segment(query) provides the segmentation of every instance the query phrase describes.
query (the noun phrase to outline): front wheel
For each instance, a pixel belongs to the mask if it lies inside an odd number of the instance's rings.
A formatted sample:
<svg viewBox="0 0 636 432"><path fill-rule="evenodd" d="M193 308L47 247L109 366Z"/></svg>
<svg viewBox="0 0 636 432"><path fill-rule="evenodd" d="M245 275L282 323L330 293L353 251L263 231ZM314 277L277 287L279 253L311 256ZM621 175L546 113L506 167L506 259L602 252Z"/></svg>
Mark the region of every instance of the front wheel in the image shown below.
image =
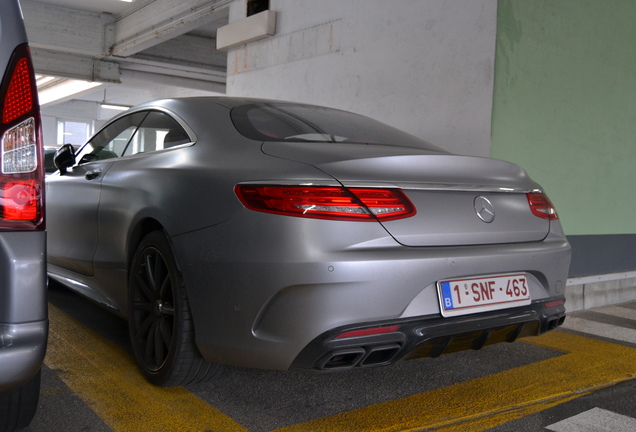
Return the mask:
<svg viewBox="0 0 636 432"><path fill-rule="evenodd" d="M205 361L195 345L194 326L184 285L179 274L169 242L161 232L155 231L144 237L134 256L129 277L129 294L128 309L129 331L134 354L142 373L150 383L160 386L170 386L185 385L205 381L215 375L219 366Z"/></svg>

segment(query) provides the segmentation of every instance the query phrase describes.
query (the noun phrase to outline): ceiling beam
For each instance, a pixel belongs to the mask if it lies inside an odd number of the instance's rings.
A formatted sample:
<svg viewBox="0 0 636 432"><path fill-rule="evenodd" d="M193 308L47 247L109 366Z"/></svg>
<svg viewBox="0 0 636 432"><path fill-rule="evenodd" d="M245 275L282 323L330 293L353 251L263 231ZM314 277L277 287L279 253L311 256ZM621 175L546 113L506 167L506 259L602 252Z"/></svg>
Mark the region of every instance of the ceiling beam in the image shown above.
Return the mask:
<svg viewBox="0 0 636 432"><path fill-rule="evenodd" d="M188 89L201 90L209 92L225 93L225 84L218 81L211 81L207 79L197 79L193 77L181 77L172 75L168 75L156 72L150 72L124 68L122 71L122 83L129 85L137 85L142 86L150 84L155 84L165 86L175 86Z"/></svg>
<svg viewBox="0 0 636 432"><path fill-rule="evenodd" d="M172 63L179 66L189 66L199 68L209 68L225 72L227 63L227 53L215 50L215 39L186 34L166 41L160 44L147 49L140 53L128 58L128 60L135 59L140 59L156 61L167 63Z"/></svg>
<svg viewBox="0 0 636 432"><path fill-rule="evenodd" d="M38 48L32 48L31 50L35 69L37 73L46 75L83 80L88 81L115 83L120 83L120 67L119 63L95 58L88 56L49 50Z"/></svg>
<svg viewBox="0 0 636 432"><path fill-rule="evenodd" d="M122 70L129 70L142 71L177 77L194 79L222 84L226 84L226 70L220 70L205 69L176 65L168 65L164 63L135 59L134 62L123 61L120 66Z"/></svg>
<svg viewBox="0 0 636 432"><path fill-rule="evenodd" d="M227 54L216 50L215 31L217 27L227 24L230 0L153 0L147 1L119 16L105 13L93 13L42 3L32 0L21 0L36 73L51 76L97 82L139 86L143 88L145 83L186 89L204 90L223 93L225 89ZM194 34L185 34L195 30Z"/></svg>
<svg viewBox="0 0 636 432"><path fill-rule="evenodd" d="M165 41L192 31L214 20L219 10L230 4L233 0L190 0L177 2L173 0L152 0L133 12L117 19L115 23L115 41L110 51L110 55L126 57L133 55Z"/></svg>
<svg viewBox="0 0 636 432"><path fill-rule="evenodd" d="M33 2L29 0L22 0L21 3L25 20L25 24L31 47L39 48L76 54L98 57L106 55L114 39L114 30L115 16L108 14L98 14Z"/></svg>

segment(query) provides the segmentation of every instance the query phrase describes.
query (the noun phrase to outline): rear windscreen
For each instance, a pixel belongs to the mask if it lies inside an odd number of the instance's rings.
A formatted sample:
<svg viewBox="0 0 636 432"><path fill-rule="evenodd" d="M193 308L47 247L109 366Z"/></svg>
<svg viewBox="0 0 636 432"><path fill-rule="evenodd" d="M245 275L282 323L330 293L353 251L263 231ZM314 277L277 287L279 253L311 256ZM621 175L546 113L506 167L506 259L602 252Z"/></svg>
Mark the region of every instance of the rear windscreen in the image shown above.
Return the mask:
<svg viewBox="0 0 636 432"><path fill-rule="evenodd" d="M414 136L367 117L344 111L321 107L287 103L254 103L235 107L231 112L231 117L234 125L239 132L246 137L258 141L322 142L335 143L379 144L413 147L443 153L447 153L435 146Z"/></svg>

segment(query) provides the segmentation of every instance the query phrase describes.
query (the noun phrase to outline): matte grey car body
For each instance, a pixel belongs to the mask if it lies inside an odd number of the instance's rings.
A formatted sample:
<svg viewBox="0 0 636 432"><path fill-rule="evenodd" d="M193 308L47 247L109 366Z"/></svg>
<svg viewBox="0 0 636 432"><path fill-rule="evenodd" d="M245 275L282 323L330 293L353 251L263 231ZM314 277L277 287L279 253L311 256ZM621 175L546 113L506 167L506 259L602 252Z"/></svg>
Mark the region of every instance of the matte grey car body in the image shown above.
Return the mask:
<svg viewBox="0 0 636 432"><path fill-rule="evenodd" d="M0 431L7 431L26 427L31 421L37 408L40 382L40 370L46 351L48 328L46 293L46 263L45 259L46 237L43 208L43 187L42 147L39 140L40 116L32 64L27 44L27 38L18 1L3 0L0 9L0 198Z"/></svg>
<svg viewBox="0 0 636 432"><path fill-rule="evenodd" d="M492 159L452 155L424 141L361 116L325 108L271 101L228 98L169 99L145 104L117 117L74 155L67 146L55 157L61 172L47 177L48 276L92 298L129 320L137 361L148 379L161 386L196 381L213 372L182 378L173 380L175 346L202 356L204 363L275 369L334 370L388 364L408 356L431 356L542 333L564 322L564 290L571 252L553 207L536 183L517 165ZM442 285L464 280L479 285L479 278L504 280L510 285L523 281L525 299L520 303L443 310ZM166 299L159 286L151 296L156 255L165 259L171 295ZM175 335L186 332L188 341L174 341ZM156 343L163 338L170 339L157 349Z"/></svg>

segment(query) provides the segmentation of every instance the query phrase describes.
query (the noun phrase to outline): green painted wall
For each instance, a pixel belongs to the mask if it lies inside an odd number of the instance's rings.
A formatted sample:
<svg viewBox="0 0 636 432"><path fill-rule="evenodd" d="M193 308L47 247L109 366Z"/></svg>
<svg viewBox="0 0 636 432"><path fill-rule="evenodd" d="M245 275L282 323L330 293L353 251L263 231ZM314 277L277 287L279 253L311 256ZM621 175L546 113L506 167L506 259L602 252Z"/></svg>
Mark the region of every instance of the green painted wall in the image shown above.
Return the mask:
<svg viewBox="0 0 636 432"><path fill-rule="evenodd" d="M495 83L492 134L492 157L518 162L545 188L558 210L567 235L636 233L636 0L499 0Z"/></svg>

